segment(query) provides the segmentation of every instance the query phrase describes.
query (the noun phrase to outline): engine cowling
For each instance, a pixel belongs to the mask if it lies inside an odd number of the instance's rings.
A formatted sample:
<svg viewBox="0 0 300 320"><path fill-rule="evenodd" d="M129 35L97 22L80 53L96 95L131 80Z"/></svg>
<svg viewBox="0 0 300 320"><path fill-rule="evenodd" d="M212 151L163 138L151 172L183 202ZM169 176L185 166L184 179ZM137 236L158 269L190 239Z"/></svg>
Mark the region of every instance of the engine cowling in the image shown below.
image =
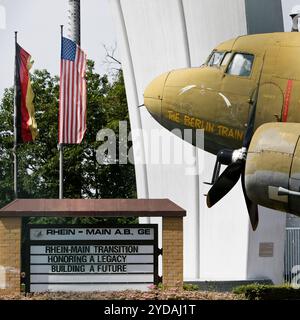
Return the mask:
<svg viewBox="0 0 300 320"><path fill-rule="evenodd" d="M245 182L246 192L248 196L253 202L266 207L274 209L289 212L300 216L300 196L294 195L279 195L278 192L279 187L287 189L291 191L300 192L300 123L267 123L258 128L253 137L249 148L246 162L245 177Z"/></svg>

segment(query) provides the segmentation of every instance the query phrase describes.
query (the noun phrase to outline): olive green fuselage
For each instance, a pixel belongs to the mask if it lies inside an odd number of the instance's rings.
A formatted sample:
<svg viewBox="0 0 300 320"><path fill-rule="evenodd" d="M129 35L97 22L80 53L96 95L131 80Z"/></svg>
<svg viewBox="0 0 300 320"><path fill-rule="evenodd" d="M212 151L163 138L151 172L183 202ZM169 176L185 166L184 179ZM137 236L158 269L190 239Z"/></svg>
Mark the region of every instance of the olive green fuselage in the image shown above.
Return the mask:
<svg viewBox="0 0 300 320"><path fill-rule="evenodd" d="M239 37L224 43L215 48L205 64L201 67L176 70L162 74L147 86L144 95L145 105L154 118L169 130L178 129L192 129L194 138L197 129L204 130L204 149L215 154L222 148L236 149L241 147L248 120L251 99L258 87L258 94L255 123L255 129L264 123L273 122L300 122L300 33L272 33Z"/></svg>

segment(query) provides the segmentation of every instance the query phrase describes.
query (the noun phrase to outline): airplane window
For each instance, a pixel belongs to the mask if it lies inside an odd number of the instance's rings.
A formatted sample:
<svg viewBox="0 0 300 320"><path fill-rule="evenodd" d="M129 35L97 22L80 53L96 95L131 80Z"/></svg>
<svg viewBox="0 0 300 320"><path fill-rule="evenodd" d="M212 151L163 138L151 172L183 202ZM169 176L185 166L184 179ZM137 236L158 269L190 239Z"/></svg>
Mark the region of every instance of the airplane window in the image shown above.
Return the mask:
<svg viewBox="0 0 300 320"><path fill-rule="evenodd" d="M226 66L228 63L232 55L232 54L231 52L227 52L224 57L222 61L221 66Z"/></svg>
<svg viewBox="0 0 300 320"><path fill-rule="evenodd" d="M248 77L249 76L250 76L253 63L254 59L254 56L250 54L246 54L236 53L234 57L229 66L227 72L227 74L231 75Z"/></svg>
<svg viewBox="0 0 300 320"><path fill-rule="evenodd" d="M215 67L219 66L225 54L225 52L214 52L211 56L209 60L207 65L210 66Z"/></svg>

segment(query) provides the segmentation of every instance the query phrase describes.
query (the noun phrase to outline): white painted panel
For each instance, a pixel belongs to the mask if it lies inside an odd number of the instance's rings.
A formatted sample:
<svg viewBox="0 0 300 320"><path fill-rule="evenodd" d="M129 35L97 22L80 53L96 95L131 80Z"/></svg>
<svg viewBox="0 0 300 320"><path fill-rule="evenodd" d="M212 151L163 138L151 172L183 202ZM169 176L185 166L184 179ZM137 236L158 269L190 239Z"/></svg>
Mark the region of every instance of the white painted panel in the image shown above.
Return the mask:
<svg viewBox="0 0 300 320"><path fill-rule="evenodd" d="M286 214L269 209L260 207L260 223L256 232L250 231L249 240L248 262L247 269L247 278L252 279L256 279L260 278L263 279L267 278L272 280L275 284L280 284L283 282L284 270L284 250L285 232ZM273 257L259 257L259 246L261 242L273 243Z"/></svg>
<svg viewBox="0 0 300 320"><path fill-rule="evenodd" d="M47 255L54 254L64 254L71 253L75 254L76 252L79 253L78 248L82 250L81 252L84 253L94 254L97 253L99 254L100 251L94 247L100 247L104 248L108 246L102 245L78 245L74 246L66 245L47 245L41 246L33 245L35 246L30 246L30 253L33 254L49 254ZM137 253L144 254L150 253L154 253L154 247L149 245L150 246L135 245L137 246L130 246L126 245L128 246L120 246L123 247L127 247L127 251L126 249L122 250L117 251L119 252L108 251L107 254L118 254L118 253L122 254L126 253L127 257L131 252L137 252L134 250L128 250L128 247L135 248L137 247L138 249ZM77 250L72 250L72 246L77 248Z"/></svg>
<svg viewBox="0 0 300 320"><path fill-rule="evenodd" d="M162 150L167 148L164 145L176 146L168 151L172 158L172 153L180 150L184 156L183 163L178 165L173 163L167 164L154 164L148 163L147 167L149 187L149 192L153 198L168 198L176 203L187 211L187 216L184 220L184 248L185 260L184 269L185 275L192 274L196 277L197 271L197 253L199 249L196 242L194 240L197 236L199 229L198 217L199 219L198 200L199 187L197 175L194 175L196 169L195 148L188 144L158 125L154 126L151 121L155 121L151 117L148 112L145 112L144 117L145 120L144 125L145 130L149 131L157 126L159 131L161 130L164 143L162 143ZM153 150L146 140L145 142L146 150L150 150L149 154L153 155ZM152 218L150 222L156 222ZM184 162L185 158L188 161Z"/></svg>
<svg viewBox="0 0 300 320"><path fill-rule="evenodd" d="M135 168L137 191L138 198L149 198L147 177L145 161L145 155L143 139L143 133L138 133L137 131L142 129L141 118L138 107L140 105L138 97L137 87L136 86L135 73L133 67L130 49L128 41L128 37L120 0L111 0L112 13L115 20L118 39L118 44L122 57L122 67L124 75L124 79L126 84L126 91L131 128L136 130L132 130L133 151L135 162L136 160Z"/></svg>
<svg viewBox="0 0 300 320"><path fill-rule="evenodd" d="M245 6L244 0L203 0L199 1L195 0L183 0L185 13L187 24L188 35L191 57L192 66L197 67L204 63L209 54L219 43L247 33Z"/></svg>
<svg viewBox="0 0 300 320"><path fill-rule="evenodd" d="M146 86L152 79L161 73L174 68L179 68L188 66L189 62L189 57L187 54L187 49L184 45L186 41L183 26L181 7L181 1L175 0L128 0L121 0L122 7L130 49L134 70L139 102L143 104L143 93Z"/></svg>
<svg viewBox="0 0 300 320"><path fill-rule="evenodd" d="M208 209L206 205L206 197L203 196L207 193L210 187L202 182L210 182L216 158L215 156L198 149L199 169L199 181L200 189L199 193L200 213L200 241L200 255L199 259L201 279L245 279L246 275L247 252L248 238L248 220L240 183L221 201L214 208ZM199 1L191 0L183 0L184 9L187 25L187 29L192 66L200 66L206 59L212 49L222 42L247 33L245 10L244 0L236 0L232 1L224 0L203 0Z"/></svg>
<svg viewBox="0 0 300 320"><path fill-rule="evenodd" d="M126 282L130 283L135 282L153 282L154 280L153 275L127 274L129 275L114 274L112 275L104 275L99 275L30 275L30 283L84 283L88 282L93 283L106 282L111 283L122 282Z"/></svg>
<svg viewBox="0 0 300 320"><path fill-rule="evenodd" d="M53 292L81 292L104 291L113 291L134 290L138 290L145 291L149 290L150 283L146 284L131 284L133 285L127 284L79 284L81 285L75 284L34 284L30 285L30 292L44 292L48 291Z"/></svg>
<svg viewBox="0 0 300 320"><path fill-rule="evenodd" d="M68 256L62 256L64 257L52 255L35 255L30 257L30 263L37 264L51 263L54 264L65 264L69 262L70 263L87 263L87 265L90 261L90 257L92 257L88 255L84 256L79 256L77 261L75 256L71 256L72 260L68 259ZM153 255L126 255L126 263L153 263L154 259L153 260ZM94 260L93 260L96 264L98 260L98 256L92 256Z"/></svg>
<svg viewBox="0 0 300 320"><path fill-rule="evenodd" d="M30 241L53 240L103 240L107 241L114 240L154 240L154 228L144 228L142 225L141 228L62 228L35 228L30 230ZM128 233L125 232L127 229ZM99 231L97 234L97 230Z"/></svg>
<svg viewBox="0 0 300 320"><path fill-rule="evenodd" d="M239 181L237 185L226 196L223 200L210 209L206 205L206 198L202 196L200 199L201 206L200 235L201 238L200 243L200 261L201 279L210 280L239 280L246 279L247 258L248 244L249 221L247 211ZM211 161L205 161L205 169L202 177L204 181L210 181L215 159L213 155L207 154L205 158ZM211 187L202 183L201 195L206 194Z"/></svg>
<svg viewBox="0 0 300 320"><path fill-rule="evenodd" d="M137 265L131 264L133 265L127 265L126 270L127 271L123 273L143 273L143 272L147 273L154 272L154 269L153 265ZM48 273L50 274L57 273L56 271L52 271L52 266L50 265L31 265L30 270L32 275L33 274ZM88 273L90 272L90 266L92 265L85 265L84 267L83 265L82 273ZM82 272L78 272L70 270L72 271L64 272L65 273L80 273ZM97 264L94 269L97 270ZM96 270L95 273L97 273Z"/></svg>
<svg viewBox="0 0 300 320"><path fill-rule="evenodd" d="M187 45L181 1L173 0L159 1L136 0L126 1L122 0L122 5L134 71L140 105L143 101L142 95L146 86L154 77L167 70L190 66L189 51ZM151 163L151 157L154 151L151 147L149 138L152 130L162 130L162 136L168 140L173 138L172 134L160 126L149 114L144 108L139 108L144 135L145 156L147 161L147 176L149 196L153 198L169 198L187 210L188 216L184 224L184 232L186 236L184 243L185 261L184 270L185 274L192 274L196 277L197 269L197 244L191 240L197 236L198 222L199 215L197 202L198 186L198 178L187 173L183 164L177 165L173 164L165 165ZM184 146L186 154L193 156L195 152L195 148L185 143ZM191 164L188 169L194 169L196 164Z"/></svg>

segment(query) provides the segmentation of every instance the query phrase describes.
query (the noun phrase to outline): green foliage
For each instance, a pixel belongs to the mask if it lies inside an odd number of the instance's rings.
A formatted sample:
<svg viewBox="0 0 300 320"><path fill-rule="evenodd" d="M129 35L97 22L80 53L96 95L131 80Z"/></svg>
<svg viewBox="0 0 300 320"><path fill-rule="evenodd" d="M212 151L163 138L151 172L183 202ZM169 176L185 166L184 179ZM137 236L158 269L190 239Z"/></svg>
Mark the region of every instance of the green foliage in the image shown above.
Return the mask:
<svg viewBox="0 0 300 320"><path fill-rule="evenodd" d="M252 284L250 285L246 285L237 287L233 289L233 293L245 295L246 299L253 300L300 300L300 289L295 289L289 285L283 285L279 286L271 285Z"/></svg>
<svg viewBox="0 0 300 320"><path fill-rule="evenodd" d="M64 149L64 198L135 198L136 194L134 166L130 164L123 165L99 165L96 159L96 152L101 143L96 141L97 132L104 128L118 130L119 121L128 121L128 134L130 130L128 118L128 111L122 71L117 72L114 80L110 83L106 75L101 76L94 71L94 62L88 60L87 76L87 130L83 142L79 145L67 145ZM37 70L32 76L32 85L35 96L34 102L35 106L39 135L35 143L22 144L18 146L19 170L19 198L58 198L59 155L57 147L58 137L59 78L50 75L46 70ZM13 200L13 159L12 155L13 141L13 89L6 89L0 105L0 208ZM82 220L89 223L99 221L96 219L83 219ZM58 223L62 221L60 217L51 221ZM71 223L77 223L79 219L71 219ZM38 222L48 221L44 218L39 218Z"/></svg>
<svg viewBox="0 0 300 320"><path fill-rule="evenodd" d="M199 286L195 284L183 283L183 290L186 291L199 291ZM152 290L165 290L162 282L160 282L155 286L151 287Z"/></svg>
<svg viewBox="0 0 300 320"><path fill-rule="evenodd" d="M158 289L159 290L163 290L164 288L163 284L164 283L160 282L156 285L158 286L151 286L151 289L154 290Z"/></svg>
<svg viewBox="0 0 300 320"><path fill-rule="evenodd" d="M197 291L199 290L199 286L195 284L184 283L183 286L183 290L188 291Z"/></svg>

